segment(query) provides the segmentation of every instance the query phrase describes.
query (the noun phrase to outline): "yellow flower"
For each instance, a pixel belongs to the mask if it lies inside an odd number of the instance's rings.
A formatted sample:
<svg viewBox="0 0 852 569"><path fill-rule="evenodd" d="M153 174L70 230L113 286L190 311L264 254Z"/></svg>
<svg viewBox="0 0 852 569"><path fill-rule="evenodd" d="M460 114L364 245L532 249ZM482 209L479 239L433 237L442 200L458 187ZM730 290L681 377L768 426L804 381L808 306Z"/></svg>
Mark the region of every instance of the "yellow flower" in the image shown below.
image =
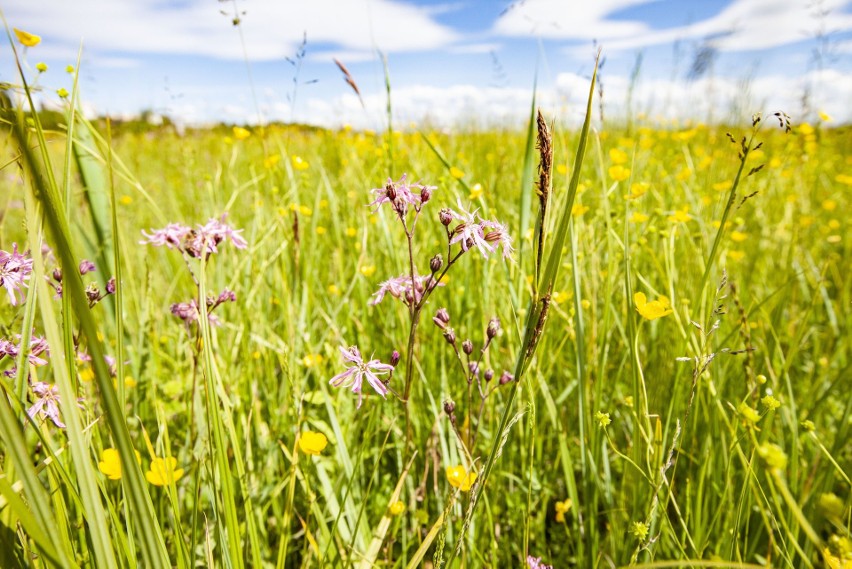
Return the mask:
<svg viewBox="0 0 852 569"><path fill-rule="evenodd" d="M316 230L317 235L325 235L327 232L326 228L322 226L318 226L317 225Z"/></svg>
<svg viewBox="0 0 852 569"><path fill-rule="evenodd" d="M781 402L778 399L771 395L767 395L760 400L771 412L777 409L781 406Z"/></svg>
<svg viewBox="0 0 852 569"><path fill-rule="evenodd" d="M321 364L323 360L323 356L320 354L306 354L302 360L302 364L306 367L310 368L315 366Z"/></svg>
<svg viewBox="0 0 852 569"><path fill-rule="evenodd" d="M641 292L634 293L634 302L637 310L644 319L653 320L669 315L673 312L670 301L666 296L660 295L656 300L648 302L645 294Z"/></svg>
<svg viewBox="0 0 852 569"><path fill-rule="evenodd" d="M577 217L581 216L589 210L589 207L588 207L578 203L573 205L571 212L572 216Z"/></svg>
<svg viewBox="0 0 852 569"><path fill-rule="evenodd" d="M609 413L604 413L600 411L596 411L595 418L599 424L602 428L606 428L612 422Z"/></svg>
<svg viewBox="0 0 852 569"><path fill-rule="evenodd" d="M692 219L688 212L688 206L684 206L684 207L680 209L675 211L672 215L668 217L668 220L675 223L682 222L687 222Z"/></svg>
<svg viewBox="0 0 852 569"><path fill-rule="evenodd" d="M732 261L737 262L741 260L745 257L745 252L740 250L729 250L727 253L727 257L731 259Z"/></svg>
<svg viewBox="0 0 852 569"><path fill-rule="evenodd" d="M356 229L352 227L348 227L345 231L346 236L350 237L354 237L357 236L357 231Z"/></svg>
<svg viewBox="0 0 852 569"><path fill-rule="evenodd" d="M56 92L59 97L64 99L68 97L69 93L68 92L65 88L58 88Z"/></svg>
<svg viewBox="0 0 852 569"><path fill-rule="evenodd" d="M36 69L41 73L45 73L48 69L48 68L47 64L43 62L40 62L36 64Z"/></svg>
<svg viewBox="0 0 852 569"><path fill-rule="evenodd" d="M609 150L609 156L611 161L616 165L620 165L625 164L628 160L628 155L622 150L618 148L613 148Z"/></svg>
<svg viewBox="0 0 852 569"><path fill-rule="evenodd" d="M471 191L469 195L469 200L473 201L474 200L479 198L483 193L483 189L481 183L476 183L471 187Z"/></svg>
<svg viewBox="0 0 852 569"><path fill-rule="evenodd" d="M465 173L460 169L454 166L450 168L450 174L453 178L460 179L464 177Z"/></svg>
<svg viewBox="0 0 852 569"><path fill-rule="evenodd" d="M565 523L565 514L571 509L572 505L572 500L569 498L563 501L557 501L555 505L556 515L555 520L560 523Z"/></svg>
<svg viewBox="0 0 852 569"><path fill-rule="evenodd" d="M299 438L299 449L306 454L313 455L319 455L324 450L328 443L327 437L324 434L310 431L304 431Z"/></svg>
<svg viewBox="0 0 852 569"><path fill-rule="evenodd" d="M819 111L818 115L821 121L826 122L830 122L833 120L832 117L823 111Z"/></svg>
<svg viewBox="0 0 852 569"><path fill-rule="evenodd" d="M842 184L848 185L852 185L852 175L843 174L839 174L835 177L835 181Z"/></svg>
<svg viewBox="0 0 852 569"><path fill-rule="evenodd" d="M645 540L647 536L649 531L649 525L643 522L632 522L630 530L631 534L635 536L640 542Z"/></svg>
<svg viewBox="0 0 852 569"><path fill-rule="evenodd" d="M628 179L630 175L630 169L626 168L623 165L617 164L608 169L609 176L615 181L623 181Z"/></svg>
<svg viewBox="0 0 852 569"><path fill-rule="evenodd" d="M272 169L277 165L281 158L281 154L274 154L269 156L264 159L264 167L268 169Z"/></svg>
<svg viewBox="0 0 852 569"><path fill-rule="evenodd" d="M640 212L634 211L629 219L630 222L637 223L643 223L649 220L649 216Z"/></svg>
<svg viewBox="0 0 852 569"><path fill-rule="evenodd" d="M251 132L243 127L234 126L232 130L235 139L240 140L245 140L251 136Z"/></svg>
<svg viewBox="0 0 852 569"><path fill-rule="evenodd" d="M737 408L738 412L747 424L753 424L757 423L760 419L759 413L745 402L741 402Z"/></svg>
<svg viewBox="0 0 852 569"><path fill-rule="evenodd" d="M736 230L732 232L730 236L733 241L738 243L746 241L748 237L747 233Z"/></svg>
<svg viewBox="0 0 852 569"><path fill-rule="evenodd" d="M557 173L561 175L566 175L568 171L567 165L563 164L557 164L556 169Z"/></svg>
<svg viewBox="0 0 852 569"><path fill-rule="evenodd" d="M75 72L75 68L74 66L69 64L69 65L66 66L65 71L70 74L72 74Z"/></svg>
<svg viewBox="0 0 852 569"><path fill-rule="evenodd" d="M401 514L405 511L406 507L402 501L398 500L389 506L389 513L393 516L397 516Z"/></svg>
<svg viewBox="0 0 852 569"><path fill-rule="evenodd" d="M299 171L303 171L309 168L309 163L299 156L295 155L291 157L291 161L294 169Z"/></svg>
<svg viewBox="0 0 852 569"><path fill-rule="evenodd" d="M334 284L330 284L328 288L328 293L333 296L336 296L340 294L340 290L338 286Z"/></svg>
<svg viewBox="0 0 852 569"><path fill-rule="evenodd" d="M631 200L636 199L646 194L650 187L650 184L646 182L633 182L630 187L630 193L624 195L625 199Z"/></svg>
<svg viewBox="0 0 852 569"><path fill-rule="evenodd" d="M467 472L462 465L446 467L446 474L448 481L453 488L458 488L463 492L468 492L477 478L477 472Z"/></svg>
<svg viewBox="0 0 852 569"><path fill-rule="evenodd" d="M772 443L765 443L758 448L758 453L772 470L782 470L787 466L788 457L781 447Z"/></svg>
<svg viewBox="0 0 852 569"><path fill-rule="evenodd" d="M360 266L359 270L363 276L368 277L370 277L375 273L376 269L375 265L369 265L367 266Z"/></svg>
<svg viewBox="0 0 852 569"><path fill-rule="evenodd" d="M176 468L177 462L176 458L172 457L161 458L157 457L151 461L150 469L146 474L146 478L149 483L156 486L165 486L180 479L184 475L184 470Z"/></svg>
<svg viewBox="0 0 852 569"><path fill-rule="evenodd" d="M824 210L830 212L835 211L838 205L836 200L832 199L827 199L822 202L821 206Z"/></svg>
<svg viewBox="0 0 852 569"><path fill-rule="evenodd" d="M37 35L21 30L17 28L13 28L13 31L18 40L23 46L28 47L33 47L37 45L41 42L41 37Z"/></svg>
<svg viewBox="0 0 852 569"><path fill-rule="evenodd" d="M101 456L101 460L98 464L99 471L106 475L110 480L117 480L121 479L122 471L119 450L112 448L107 448L102 451ZM134 451L138 461L141 465L141 456L138 451Z"/></svg>

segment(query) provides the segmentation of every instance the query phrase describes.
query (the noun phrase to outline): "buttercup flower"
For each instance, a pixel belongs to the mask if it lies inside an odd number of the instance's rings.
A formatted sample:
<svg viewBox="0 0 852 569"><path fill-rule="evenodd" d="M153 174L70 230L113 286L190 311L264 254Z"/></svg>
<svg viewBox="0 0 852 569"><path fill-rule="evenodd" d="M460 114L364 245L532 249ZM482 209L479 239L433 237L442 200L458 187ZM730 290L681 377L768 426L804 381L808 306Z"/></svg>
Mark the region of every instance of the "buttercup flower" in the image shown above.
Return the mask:
<svg viewBox="0 0 852 569"><path fill-rule="evenodd" d="M656 300L648 302L645 294L641 292L635 292L634 299L636 309L642 317L648 320L654 320L668 315L673 312L669 299L665 296L659 296Z"/></svg>
<svg viewBox="0 0 852 569"><path fill-rule="evenodd" d="M299 440L299 448L303 453L311 455L319 455L324 450L328 443L327 437L321 433L310 431L306 431L301 434Z"/></svg>
<svg viewBox="0 0 852 569"><path fill-rule="evenodd" d="M389 390L377 375L393 371L394 367L383 363L376 358L365 363L357 347L353 346L348 349L340 348L341 353L345 361L351 364L347 370L333 377L328 383L336 387L351 387L351 391L358 395L357 409L362 405L362 384L365 377L370 385L378 394L385 398Z"/></svg>
<svg viewBox="0 0 852 569"><path fill-rule="evenodd" d="M477 477L477 473L472 471L468 473L462 465L455 465L457 466L446 467L446 473L447 479L450 485L455 488L459 488L463 492L469 492Z"/></svg>
<svg viewBox="0 0 852 569"><path fill-rule="evenodd" d="M565 523L565 514L571 509L572 505L572 500L569 498L561 502L557 501L555 505L555 509L556 513L555 520L560 523Z"/></svg>
<svg viewBox="0 0 852 569"><path fill-rule="evenodd" d="M173 457L160 458L156 457L151 461L150 469L145 475L148 482L156 486L165 486L180 479L184 473L184 469L177 469L177 460Z"/></svg>
<svg viewBox="0 0 852 569"><path fill-rule="evenodd" d="M406 506L402 501L398 500L389 506L388 512L393 516L397 516L401 514L405 511Z"/></svg>
<svg viewBox="0 0 852 569"><path fill-rule="evenodd" d="M119 451L113 448L107 448L102 451L101 460L98 464L99 471L106 475L111 480L121 480L122 470ZM138 461L141 465L141 456L138 451L134 451Z"/></svg>
<svg viewBox="0 0 852 569"><path fill-rule="evenodd" d="M232 130L234 137L238 140L245 140L251 136L251 132L243 127L234 126Z"/></svg>
<svg viewBox="0 0 852 569"><path fill-rule="evenodd" d="M41 37L37 35L21 30L17 28L13 28L13 32L20 43L26 47L34 47L41 42Z"/></svg>

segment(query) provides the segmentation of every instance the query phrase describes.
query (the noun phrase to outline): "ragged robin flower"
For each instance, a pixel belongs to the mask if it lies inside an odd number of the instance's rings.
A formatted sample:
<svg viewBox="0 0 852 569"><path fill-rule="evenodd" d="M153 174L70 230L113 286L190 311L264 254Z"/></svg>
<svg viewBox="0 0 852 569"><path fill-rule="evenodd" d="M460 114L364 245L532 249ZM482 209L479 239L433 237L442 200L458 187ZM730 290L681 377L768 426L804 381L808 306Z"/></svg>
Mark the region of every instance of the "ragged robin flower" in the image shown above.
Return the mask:
<svg viewBox="0 0 852 569"><path fill-rule="evenodd" d="M360 408L362 401L362 384L365 377L370 385L378 394L385 398L389 390L378 375L394 371L394 367L375 359L365 362L362 357L357 347L353 346L347 349L339 348L344 360L350 364L349 368L332 378L329 383L336 387L349 387L353 393L358 394L358 401L356 407Z"/></svg>
<svg viewBox="0 0 852 569"><path fill-rule="evenodd" d="M11 304L14 306L19 302L23 302L24 296L22 289L28 286L26 281L28 281L32 272L32 260L26 253L22 254L18 252L17 244L13 242L13 248L11 253L0 249L0 286L6 289Z"/></svg>

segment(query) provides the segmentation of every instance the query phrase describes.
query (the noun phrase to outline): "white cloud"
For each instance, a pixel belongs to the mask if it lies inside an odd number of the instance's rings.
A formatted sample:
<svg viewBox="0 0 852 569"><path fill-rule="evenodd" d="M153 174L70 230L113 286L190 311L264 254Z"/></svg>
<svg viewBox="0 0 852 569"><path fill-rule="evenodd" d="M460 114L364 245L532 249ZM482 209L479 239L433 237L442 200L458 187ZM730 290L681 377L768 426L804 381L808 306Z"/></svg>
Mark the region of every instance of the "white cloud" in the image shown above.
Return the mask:
<svg viewBox="0 0 852 569"><path fill-rule="evenodd" d="M87 50L99 53L147 53L200 55L226 59L242 59L243 52L238 31L231 23L232 15L222 15L219 9L231 9L232 4L198 0L171 3L158 0L114 1L88 0L8 0L3 7L10 24L42 35L44 46L62 45L67 51L66 58L75 54L81 40ZM389 52L432 50L449 45L458 38L453 30L434 21L431 10L392 0L314 0L306 1L255 0L238 4L246 13L241 18L247 53L252 60L272 60L293 55L306 32L309 44L323 42L362 52L370 52L377 48Z"/></svg>
<svg viewBox="0 0 852 569"><path fill-rule="evenodd" d="M499 34L514 36L534 35L549 38L571 40L597 39L608 51L623 50L670 43L679 40L708 40L721 51L744 51L774 48L813 38L819 30L836 33L852 30L852 15L842 13L843 7L849 4L848 0L824 0L818 4L805 1L773 0L733 0L716 15L691 24L660 30L651 29L643 22L608 19L610 15L627 7L651 3L656 0L606 0L566 3L560 0L526 0L507 12L495 23L494 31ZM825 11L821 17L817 9Z"/></svg>

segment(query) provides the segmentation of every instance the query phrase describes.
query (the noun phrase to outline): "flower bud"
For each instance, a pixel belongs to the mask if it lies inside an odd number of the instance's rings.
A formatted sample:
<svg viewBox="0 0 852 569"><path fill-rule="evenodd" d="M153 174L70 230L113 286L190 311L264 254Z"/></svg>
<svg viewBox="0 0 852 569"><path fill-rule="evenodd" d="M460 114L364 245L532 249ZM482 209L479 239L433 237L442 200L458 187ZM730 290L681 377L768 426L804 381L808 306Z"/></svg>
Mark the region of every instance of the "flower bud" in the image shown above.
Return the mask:
<svg viewBox="0 0 852 569"><path fill-rule="evenodd" d="M447 415L451 415L454 413L455 409L455 403L451 400L445 400L443 403L443 407L444 411Z"/></svg>
<svg viewBox="0 0 852 569"><path fill-rule="evenodd" d="M97 302L100 298L100 292L97 286L93 283L86 288L85 293L90 303Z"/></svg>
<svg viewBox="0 0 852 569"><path fill-rule="evenodd" d="M396 367L400 360L400 353L396 350L394 350L390 358L390 365Z"/></svg>
<svg viewBox="0 0 852 569"><path fill-rule="evenodd" d="M472 343L470 339L466 339L462 344L462 348L465 354L470 355L473 351L474 348Z"/></svg>
<svg viewBox="0 0 852 569"><path fill-rule="evenodd" d="M513 381L514 380L514 376L510 373L508 371L504 371L500 377L499 379L499 383L500 385L504 385Z"/></svg>
<svg viewBox="0 0 852 569"><path fill-rule="evenodd" d="M472 362L469 362L468 367L472 377L474 377L478 376L479 372L479 366L478 362L474 361L470 361Z"/></svg>
<svg viewBox="0 0 852 569"><path fill-rule="evenodd" d="M52 274L54 280L58 282L62 282L62 272L60 268L55 268Z"/></svg>
<svg viewBox="0 0 852 569"><path fill-rule="evenodd" d="M86 260L82 260L79 265L79 271L81 275L84 275L95 270L95 266L93 262Z"/></svg>
<svg viewBox="0 0 852 569"><path fill-rule="evenodd" d="M441 330L445 329L450 320L450 317L446 308L440 308L436 313L437 314L433 317L433 321Z"/></svg>
<svg viewBox="0 0 852 569"><path fill-rule="evenodd" d="M439 271L443 265L443 259L440 254L436 254L430 261L430 268L433 274Z"/></svg>
<svg viewBox="0 0 852 569"><path fill-rule="evenodd" d="M451 212L448 208L444 208L440 210L439 219L442 225L447 226L452 222L453 217Z"/></svg>
<svg viewBox="0 0 852 569"><path fill-rule="evenodd" d="M500 330L500 322L499 318L495 317L489 321L486 332L488 339L492 339L497 336Z"/></svg>
<svg viewBox="0 0 852 569"><path fill-rule="evenodd" d="M428 186L424 186L421 190L420 196L421 204L426 204L431 198L432 192L432 188Z"/></svg>
<svg viewBox="0 0 852 569"><path fill-rule="evenodd" d="M456 341L456 337L453 329L451 328L446 328L443 335L445 339L449 344L454 345L455 345Z"/></svg>
<svg viewBox="0 0 852 569"><path fill-rule="evenodd" d="M107 282L106 285L106 290L107 294L115 294L116 290L116 284L115 277L111 277Z"/></svg>
<svg viewBox="0 0 852 569"><path fill-rule="evenodd" d="M488 382L492 380L494 375L494 371L491 369L489 369L485 371L484 376L483 376L485 381Z"/></svg>

